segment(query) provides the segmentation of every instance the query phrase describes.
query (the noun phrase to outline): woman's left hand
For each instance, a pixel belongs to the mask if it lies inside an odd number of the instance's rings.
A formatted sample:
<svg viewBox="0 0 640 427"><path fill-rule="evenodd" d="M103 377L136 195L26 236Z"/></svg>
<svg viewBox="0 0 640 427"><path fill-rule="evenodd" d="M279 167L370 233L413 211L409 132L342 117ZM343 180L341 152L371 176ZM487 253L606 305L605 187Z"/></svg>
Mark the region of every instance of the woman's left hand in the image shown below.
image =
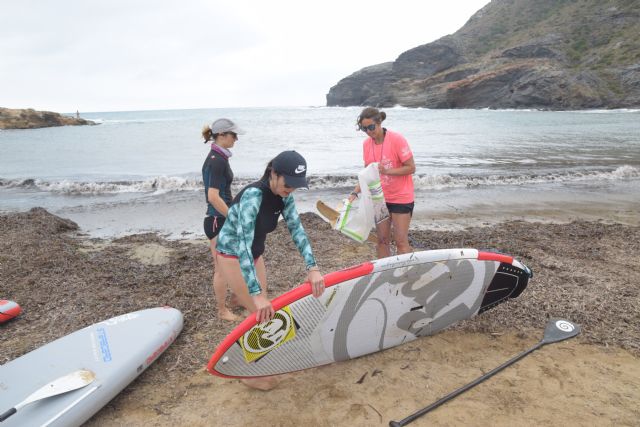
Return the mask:
<svg viewBox="0 0 640 427"><path fill-rule="evenodd" d="M324 279L318 268L314 268L308 271L308 280L311 285L313 296L317 298L322 295L325 289Z"/></svg>

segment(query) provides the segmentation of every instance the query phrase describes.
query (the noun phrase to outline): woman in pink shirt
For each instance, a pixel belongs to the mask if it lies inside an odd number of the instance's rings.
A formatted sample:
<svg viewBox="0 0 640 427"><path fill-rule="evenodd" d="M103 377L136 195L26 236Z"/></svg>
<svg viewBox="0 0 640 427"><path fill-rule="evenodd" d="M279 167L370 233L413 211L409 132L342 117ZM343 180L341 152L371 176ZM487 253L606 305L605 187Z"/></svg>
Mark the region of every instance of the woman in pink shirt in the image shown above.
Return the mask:
<svg viewBox="0 0 640 427"><path fill-rule="evenodd" d="M412 152L405 138L400 134L382 127L382 123L386 117L386 113L370 106L362 111L357 120L358 128L367 134L367 138L363 141L363 157L365 167L374 162L378 164L382 187L386 204L390 214L390 219L377 224L376 229L378 239L377 250L377 255L380 259L391 255L390 245L392 232L398 254L408 253L412 251L408 241L408 232L414 206L414 189L412 175L415 171L415 165ZM358 184L349 198L352 201L359 196L360 188Z"/></svg>

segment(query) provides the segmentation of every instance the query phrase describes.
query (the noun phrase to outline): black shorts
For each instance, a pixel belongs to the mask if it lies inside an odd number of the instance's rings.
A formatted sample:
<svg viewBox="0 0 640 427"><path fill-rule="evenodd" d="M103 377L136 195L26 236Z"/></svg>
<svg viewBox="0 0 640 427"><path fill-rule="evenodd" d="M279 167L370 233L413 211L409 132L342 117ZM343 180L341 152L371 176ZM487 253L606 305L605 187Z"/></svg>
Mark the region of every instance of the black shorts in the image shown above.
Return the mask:
<svg viewBox="0 0 640 427"><path fill-rule="evenodd" d="M205 233L209 240L215 238L219 233L224 223L226 218L222 216L206 216L204 220L204 229Z"/></svg>
<svg viewBox="0 0 640 427"><path fill-rule="evenodd" d="M386 205L390 214L396 213L397 214L408 214L412 215L414 207L414 202L410 202L412 203L401 204L393 203L386 203Z"/></svg>

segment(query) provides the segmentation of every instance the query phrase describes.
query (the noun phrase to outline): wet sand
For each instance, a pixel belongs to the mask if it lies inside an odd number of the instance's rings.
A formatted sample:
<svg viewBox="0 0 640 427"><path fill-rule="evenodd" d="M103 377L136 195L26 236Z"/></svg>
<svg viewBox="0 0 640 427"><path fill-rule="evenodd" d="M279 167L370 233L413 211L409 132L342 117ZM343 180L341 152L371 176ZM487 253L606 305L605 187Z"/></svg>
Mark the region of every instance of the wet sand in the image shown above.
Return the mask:
<svg viewBox="0 0 640 427"><path fill-rule="evenodd" d="M88 426L171 425L209 426L280 425L359 426L384 425L404 417L471 381L540 341L547 319L561 316L581 325L584 333L571 340L546 346L492 378L417 421L411 425L638 425L640 393L640 228L633 213L626 213L636 225L613 222L614 215L603 211L599 220L561 222L510 221L454 231L415 230L410 235L416 248L476 247L509 253L530 267L535 275L521 296L439 334L363 358L283 376L279 388L266 393L248 389L237 381L213 377L203 370L217 343L230 331L234 324L217 319L210 282L211 266L208 244L203 240L167 240L155 234L141 234L108 241L89 238L73 222L54 216L39 208L28 212L0 216L0 296L20 302L24 315L0 327L0 363L5 363L48 342L90 324L118 314L165 304L181 309L186 319L183 332L163 356L88 422ZM330 230L329 225L313 214L303 214L303 221L324 274L373 258L374 247L357 244ZM266 257L271 298L292 288L305 279L303 263L282 224L268 239Z"/></svg>

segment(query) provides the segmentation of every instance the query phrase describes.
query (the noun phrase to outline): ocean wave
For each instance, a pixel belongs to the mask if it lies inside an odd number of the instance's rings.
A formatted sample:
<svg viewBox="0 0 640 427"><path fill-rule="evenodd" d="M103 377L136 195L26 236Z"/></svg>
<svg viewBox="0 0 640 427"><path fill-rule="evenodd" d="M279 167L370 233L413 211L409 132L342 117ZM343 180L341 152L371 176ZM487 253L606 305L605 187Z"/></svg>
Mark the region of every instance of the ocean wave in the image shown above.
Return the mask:
<svg viewBox="0 0 640 427"><path fill-rule="evenodd" d="M419 174L414 176L414 184L417 191L441 190L459 188L468 188L492 186L514 186L553 183L566 183L586 181L604 181L634 179L640 178L640 169L625 164L613 170L592 170L531 174L460 175L452 174L431 175ZM0 188L16 188L72 195L91 195L125 193L151 193L160 194L175 191L201 191L204 185L200 177L160 176L142 180L131 180L100 182L80 182L68 180L52 181L37 179L0 179ZM311 175L309 179L309 185L313 190L352 188L357 184L356 175ZM235 178L232 188L233 193L237 193L242 187L256 180L256 178Z"/></svg>
<svg viewBox="0 0 640 427"><path fill-rule="evenodd" d="M505 112L521 113L536 112L534 113L543 112L564 113L593 114L601 114L624 113L639 113L640 109L629 108L607 109L595 109L573 110L553 110L534 108L499 108L497 109L485 107L485 108L476 109L480 111L497 112ZM449 109L449 111L462 110L460 109Z"/></svg>
<svg viewBox="0 0 640 427"><path fill-rule="evenodd" d="M173 191L193 190L202 188L202 181L194 178L172 177L161 176L145 180L132 180L97 182L83 182L67 180L55 181L49 181L38 179L10 180L0 179L0 187L9 188L17 188L30 189L64 194L75 195L88 194L92 195L101 194L128 193L149 193L154 192L159 193Z"/></svg>
<svg viewBox="0 0 640 427"><path fill-rule="evenodd" d="M586 181L603 181L620 180L640 178L640 169L627 165L618 167L614 170L604 171L579 171L533 174L494 175L478 176L450 175L420 175L414 178L415 188L424 189L441 190L449 188L470 188L484 186L514 186L538 184L553 183L566 183Z"/></svg>
<svg viewBox="0 0 640 427"><path fill-rule="evenodd" d="M628 108L620 108L618 109L601 109L579 110L570 110L567 112L586 114L599 114L622 113L639 113L640 109Z"/></svg>

